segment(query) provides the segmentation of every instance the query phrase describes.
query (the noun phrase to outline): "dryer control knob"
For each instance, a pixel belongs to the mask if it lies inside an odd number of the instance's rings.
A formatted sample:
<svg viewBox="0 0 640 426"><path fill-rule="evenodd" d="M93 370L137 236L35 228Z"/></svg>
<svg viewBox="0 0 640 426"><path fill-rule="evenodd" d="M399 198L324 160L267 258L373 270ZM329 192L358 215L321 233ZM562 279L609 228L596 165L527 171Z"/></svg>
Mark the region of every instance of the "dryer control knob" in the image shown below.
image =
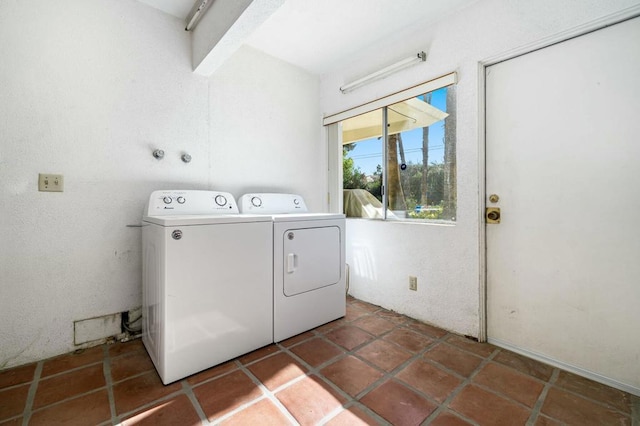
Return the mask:
<svg viewBox="0 0 640 426"><path fill-rule="evenodd" d="M262 200L258 197L252 197L251 200L252 205L256 207L260 207L262 204Z"/></svg>
<svg viewBox="0 0 640 426"><path fill-rule="evenodd" d="M215 200L216 204L220 206L225 206L227 203L227 198L222 195L217 195L214 200Z"/></svg>
<svg viewBox="0 0 640 426"><path fill-rule="evenodd" d="M184 204L186 200L185 199L185 198L180 196L180 197L177 198L177 202L180 204Z"/></svg>
<svg viewBox="0 0 640 426"><path fill-rule="evenodd" d="M299 199L295 198L294 198L293 202L295 205L299 205Z"/></svg>
<svg viewBox="0 0 640 426"><path fill-rule="evenodd" d="M164 196L166 197L163 197L163 200L165 204L170 204L172 202L172 198L168 196Z"/></svg>

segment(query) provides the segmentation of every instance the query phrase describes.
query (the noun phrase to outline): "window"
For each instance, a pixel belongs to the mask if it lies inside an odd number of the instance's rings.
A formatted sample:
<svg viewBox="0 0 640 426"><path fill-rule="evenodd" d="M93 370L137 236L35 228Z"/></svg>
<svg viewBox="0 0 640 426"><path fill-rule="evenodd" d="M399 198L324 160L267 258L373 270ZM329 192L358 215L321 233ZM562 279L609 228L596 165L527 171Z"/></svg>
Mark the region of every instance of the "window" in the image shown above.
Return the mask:
<svg viewBox="0 0 640 426"><path fill-rule="evenodd" d="M413 221L438 220L455 221L456 213L455 89L455 85L451 84L394 102L373 110L337 121L338 131L334 133L342 146L342 168L343 210L347 217Z"/></svg>

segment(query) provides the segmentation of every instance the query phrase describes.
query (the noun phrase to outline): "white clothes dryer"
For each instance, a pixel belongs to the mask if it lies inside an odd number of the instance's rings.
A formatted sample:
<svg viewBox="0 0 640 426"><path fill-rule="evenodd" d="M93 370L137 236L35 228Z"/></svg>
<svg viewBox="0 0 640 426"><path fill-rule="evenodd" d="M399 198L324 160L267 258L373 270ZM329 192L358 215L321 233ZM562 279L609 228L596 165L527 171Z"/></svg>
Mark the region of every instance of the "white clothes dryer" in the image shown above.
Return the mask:
<svg viewBox="0 0 640 426"><path fill-rule="evenodd" d="M272 221L264 216L240 215L232 194L216 191L168 190L152 192L143 219L143 342L164 384L170 383L271 343L273 338L272 277Z"/></svg>
<svg viewBox="0 0 640 426"><path fill-rule="evenodd" d="M240 199L240 211L244 213L268 215L273 222L273 233L274 341L278 342L344 316L346 311L345 266L345 218L344 214L322 213L309 213L301 196L292 194L255 193L243 195Z"/></svg>

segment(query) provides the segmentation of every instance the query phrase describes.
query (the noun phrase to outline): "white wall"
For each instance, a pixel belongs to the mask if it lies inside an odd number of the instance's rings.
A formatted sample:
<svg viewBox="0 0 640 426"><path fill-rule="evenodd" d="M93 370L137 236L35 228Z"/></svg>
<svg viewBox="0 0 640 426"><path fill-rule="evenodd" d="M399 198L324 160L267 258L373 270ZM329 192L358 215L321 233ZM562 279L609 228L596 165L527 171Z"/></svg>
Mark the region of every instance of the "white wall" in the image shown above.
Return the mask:
<svg viewBox="0 0 640 426"><path fill-rule="evenodd" d="M303 196L310 210L320 212L326 210L326 168L327 146L321 136L321 115L319 111L319 79L301 69L274 58L250 47L244 46L211 77L210 91L212 102L210 114L211 126L211 171L214 184L226 188L238 195L248 192L265 192L269 191L298 193Z"/></svg>
<svg viewBox="0 0 640 426"><path fill-rule="evenodd" d="M482 0L435 24L427 23L411 28L394 38L373 46L336 72L323 76L321 80L321 112L329 115L415 85L455 70L459 77L457 92L457 148L458 212L455 226L391 223L350 219L347 224L347 261L351 267L350 293L356 297L466 335L479 336L479 326L481 262L484 255L480 247L481 208L483 204L478 195L483 183L480 177L481 150L479 146L479 108L478 65L481 61L637 4L638 0L590 1L567 0L559 2L554 0L529 1ZM403 71L345 95L337 90L340 86L390 63L411 55L420 50L428 51L427 63ZM418 276L418 293L408 290L408 275Z"/></svg>
<svg viewBox="0 0 640 426"><path fill-rule="evenodd" d="M132 0L39 0L28 2L12 0L0 2L0 214L0 370L73 350L73 321L126 310L141 305L141 252L140 229L126 226L140 223L144 202L152 190L166 188L229 189L237 196L245 189L284 189L302 193L314 208L323 208L322 197L326 189L319 109L318 79L286 64L253 51L241 51L220 74L208 79L192 73L190 36L183 21ZM38 172L65 174L64 193L37 192ZM163 148L167 156L161 162L151 157L152 149ZM186 165L179 159L183 151L192 155L193 161Z"/></svg>
<svg viewBox="0 0 640 426"><path fill-rule="evenodd" d="M169 187L207 188L209 181L207 114L207 80L190 72L190 40L179 20L134 1L87 0L42 1L9 1L0 3L0 121L0 227L2 250L0 261L0 368L52 356L73 349L73 321L125 310L141 304L140 229L126 226L140 223L144 200L152 190ZM64 193L37 192L38 172L65 174ZM165 149L166 158L159 162L150 155L154 147ZM187 166L178 158L183 149L193 155L193 162Z"/></svg>

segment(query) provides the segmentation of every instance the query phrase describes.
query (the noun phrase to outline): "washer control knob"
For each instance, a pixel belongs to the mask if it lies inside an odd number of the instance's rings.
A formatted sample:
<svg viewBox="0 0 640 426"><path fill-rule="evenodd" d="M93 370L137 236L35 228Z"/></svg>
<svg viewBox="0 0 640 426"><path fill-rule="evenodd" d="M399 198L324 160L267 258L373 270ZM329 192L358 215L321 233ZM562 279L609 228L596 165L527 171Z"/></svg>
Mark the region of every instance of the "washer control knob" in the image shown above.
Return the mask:
<svg viewBox="0 0 640 426"><path fill-rule="evenodd" d="M214 200L215 200L216 204L220 206L225 206L227 203L227 198L222 195L217 195Z"/></svg>
<svg viewBox="0 0 640 426"><path fill-rule="evenodd" d="M180 204L184 204L186 200L185 199L185 198L181 196L177 198L177 202Z"/></svg>
<svg viewBox="0 0 640 426"><path fill-rule="evenodd" d="M293 202L295 205L299 205L299 199L295 198L294 198Z"/></svg>
<svg viewBox="0 0 640 426"><path fill-rule="evenodd" d="M251 200L251 204L256 207L260 207L262 204L262 200L258 197L252 197Z"/></svg>
<svg viewBox="0 0 640 426"><path fill-rule="evenodd" d="M163 197L163 200L165 204L171 204L172 200L172 198L168 196L164 196L166 197Z"/></svg>

